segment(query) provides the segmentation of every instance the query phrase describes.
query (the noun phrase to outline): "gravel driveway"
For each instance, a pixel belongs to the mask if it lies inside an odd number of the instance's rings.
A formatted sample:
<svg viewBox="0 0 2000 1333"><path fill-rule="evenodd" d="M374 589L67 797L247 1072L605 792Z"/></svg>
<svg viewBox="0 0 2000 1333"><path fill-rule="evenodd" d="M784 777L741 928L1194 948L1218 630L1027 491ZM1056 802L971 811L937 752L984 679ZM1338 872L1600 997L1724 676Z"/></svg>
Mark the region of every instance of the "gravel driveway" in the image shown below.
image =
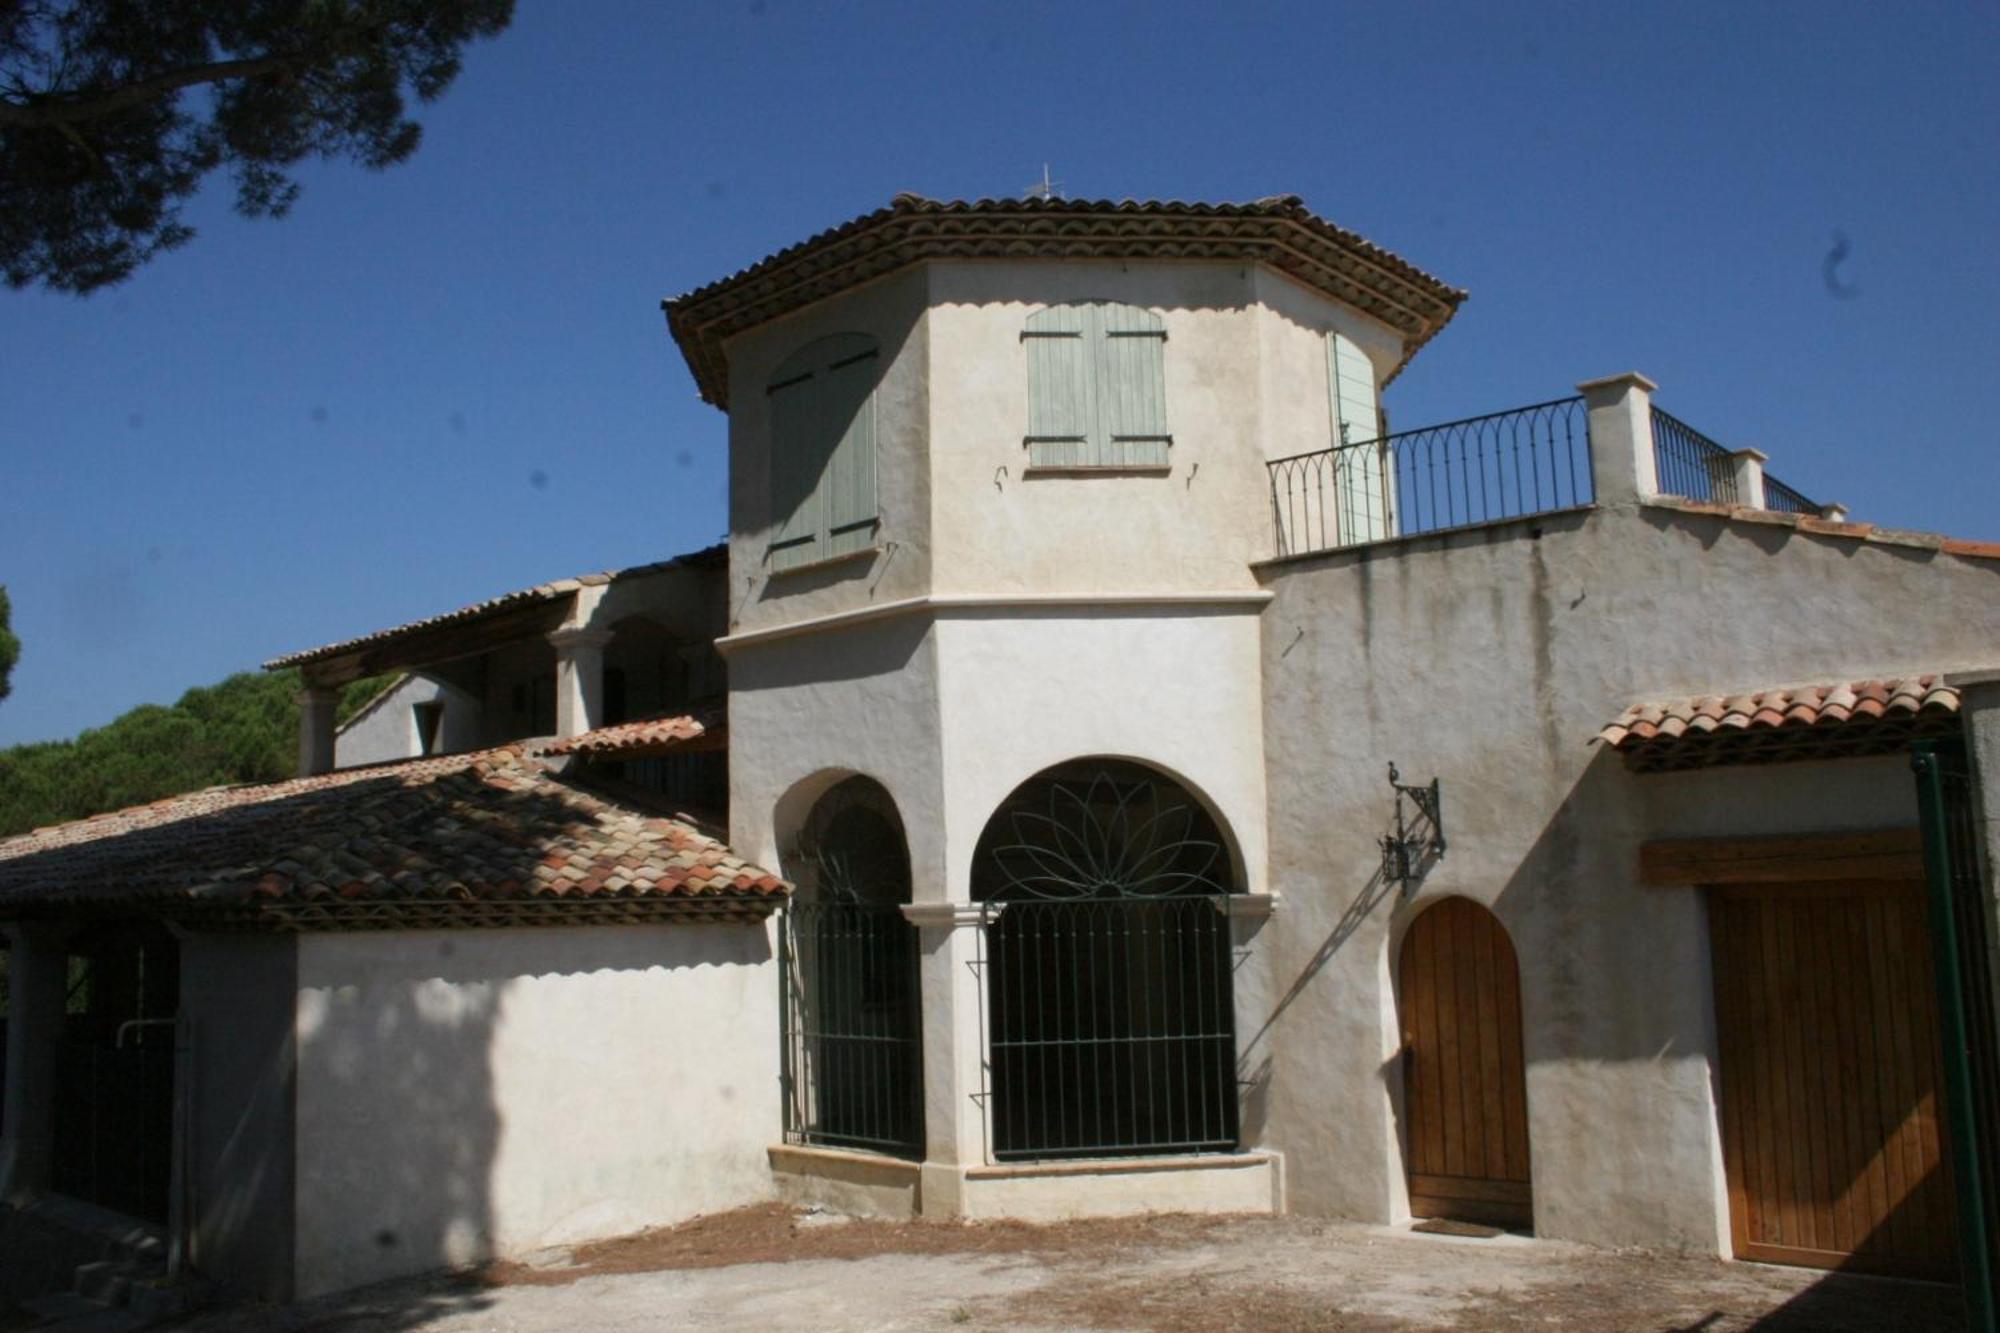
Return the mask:
<svg viewBox="0 0 2000 1333"><path fill-rule="evenodd" d="M1470 1239L1311 1219L1155 1217L1049 1225L852 1222L770 1205L702 1218L682 1226L462 1276L396 1283L291 1308L214 1311L184 1326L202 1333L375 1333L385 1331L724 1329L881 1330L952 1329L1262 1330L1593 1329L1702 1330L1931 1330L1960 1328L1956 1292L1946 1288L1505 1237Z"/></svg>

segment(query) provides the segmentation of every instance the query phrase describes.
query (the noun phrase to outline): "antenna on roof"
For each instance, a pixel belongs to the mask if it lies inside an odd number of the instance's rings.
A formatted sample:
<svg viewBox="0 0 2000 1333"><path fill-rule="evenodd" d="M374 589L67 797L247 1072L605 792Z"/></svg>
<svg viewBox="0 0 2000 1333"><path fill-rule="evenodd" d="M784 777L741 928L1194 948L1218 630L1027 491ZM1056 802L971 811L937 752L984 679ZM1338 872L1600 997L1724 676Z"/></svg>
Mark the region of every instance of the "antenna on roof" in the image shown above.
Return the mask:
<svg viewBox="0 0 2000 1333"><path fill-rule="evenodd" d="M1024 197L1032 199L1058 199L1062 197L1061 183L1052 181L1050 174L1049 164L1045 163L1041 179L1025 188Z"/></svg>

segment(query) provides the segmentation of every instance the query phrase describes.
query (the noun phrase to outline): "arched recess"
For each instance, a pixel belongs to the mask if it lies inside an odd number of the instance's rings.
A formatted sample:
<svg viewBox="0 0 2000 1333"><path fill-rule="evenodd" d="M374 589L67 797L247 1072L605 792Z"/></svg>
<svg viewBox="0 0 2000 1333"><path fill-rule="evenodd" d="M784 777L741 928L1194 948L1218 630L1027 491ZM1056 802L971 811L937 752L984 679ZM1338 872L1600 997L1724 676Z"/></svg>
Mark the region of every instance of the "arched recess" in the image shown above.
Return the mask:
<svg viewBox="0 0 2000 1333"><path fill-rule="evenodd" d="M1532 1225L1532 1199L1518 961L1506 931L1491 911L1468 898L1442 897L1413 920L1402 942L1398 970L1398 1010L1403 1041L1405 1154L1413 1214L1525 1229Z"/></svg>
<svg viewBox="0 0 2000 1333"><path fill-rule="evenodd" d="M858 1148L903 1155L920 1155L923 1144L920 1007L916 932L901 910L911 899L911 863L904 829L892 796L872 778L852 776L833 784L813 801L785 867L798 889L786 911L781 931L786 1137L791 1142Z"/></svg>
<svg viewBox="0 0 2000 1333"><path fill-rule="evenodd" d="M989 819L973 857L973 898L1002 907L986 936L993 1153L1000 1160L1227 1151L1238 1143L1234 1009L1227 895L1240 890L1224 830L1201 802L1175 780L1138 762L1101 758L1058 764L1017 787Z"/></svg>

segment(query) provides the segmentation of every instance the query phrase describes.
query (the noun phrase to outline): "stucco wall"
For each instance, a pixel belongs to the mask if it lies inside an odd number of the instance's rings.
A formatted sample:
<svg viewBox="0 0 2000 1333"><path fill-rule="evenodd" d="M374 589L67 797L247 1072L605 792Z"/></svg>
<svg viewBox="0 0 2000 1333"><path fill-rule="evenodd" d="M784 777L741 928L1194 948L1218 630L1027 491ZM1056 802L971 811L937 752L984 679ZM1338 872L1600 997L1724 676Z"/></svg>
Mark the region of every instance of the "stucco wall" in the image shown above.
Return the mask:
<svg viewBox="0 0 2000 1333"><path fill-rule="evenodd" d="M779 1136L777 980L765 926L689 925L643 927L309 935L299 940L297 1028L297 1286L303 1296L449 1264L637 1230L774 1196L764 1149Z"/></svg>
<svg viewBox="0 0 2000 1333"><path fill-rule="evenodd" d="M420 703L443 703L435 753L453 753L476 748L483 733L479 700L466 692L424 675L409 674L379 695L336 732L335 767L350 767L412 757L421 753L413 708Z"/></svg>
<svg viewBox="0 0 2000 1333"><path fill-rule="evenodd" d="M181 936L181 1008L186 1056L177 1076L186 1080L190 1121L183 1129L183 1196L192 1203L188 1253L196 1270L234 1295L273 1300L289 1299L293 1256L294 1150L292 1118L294 1058L292 1010L297 960L296 939L290 935L189 933Z"/></svg>
<svg viewBox="0 0 2000 1333"><path fill-rule="evenodd" d="M1293 1208L1387 1220L1406 1208L1396 1117L1399 1075L1392 961L1404 928L1427 902L1454 892L1490 905L1512 936L1521 964L1537 1230L1597 1242L1723 1250L1727 1243L1711 1072L1714 1039L1705 916L1698 891L1639 888L1635 847L1647 837L1818 831L1909 824L1914 814L1906 768L1893 759L1637 778L1591 740L1602 725L1636 699L1935 670L1988 659L2000 641L2000 567L1932 553L1890 549L1678 512L1628 508L1548 518L1265 568L1275 598L1263 623L1272 882L1285 897L1275 991L1285 997L1263 1039L1272 1052L1271 1141L1286 1150ZM1392 807L1383 767L1394 759L1409 779L1442 778L1450 849L1411 904L1368 903Z"/></svg>
<svg viewBox="0 0 2000 1333"><path fill-rule="evenodd" d="M930 576L929 467L925 451L928 409L927 274L920 265L737 336L728 343L730 384L730 600L732 625L747 630L919 594L927 588ZM875 392L877 483L880 521L877 553L769 576L764 558L774 530L770 505L769 424L766 389L774 370L790 355L815 340L836 333L865 333L879 340L881 377Z"/></svg>
<svg viewBox="0 0 2000 1333"><path fill-rule="evenodd" d="M940 592L1033 593L1240 589L1252 586L1247 564L1272 553L1265 459L1331 444L1325 332L1337 328L1360 341L1384 377L1400 355L1400 339L1386 327L1261 268L1234 264L956 261L932 264L928 326L934 582ZM1166 476L1024 475L1029 399L1022 331L1030 314L1049 304L1086 299L1114 300L1157 311L1165 323L1164 384L1172 464Z"/></svg>

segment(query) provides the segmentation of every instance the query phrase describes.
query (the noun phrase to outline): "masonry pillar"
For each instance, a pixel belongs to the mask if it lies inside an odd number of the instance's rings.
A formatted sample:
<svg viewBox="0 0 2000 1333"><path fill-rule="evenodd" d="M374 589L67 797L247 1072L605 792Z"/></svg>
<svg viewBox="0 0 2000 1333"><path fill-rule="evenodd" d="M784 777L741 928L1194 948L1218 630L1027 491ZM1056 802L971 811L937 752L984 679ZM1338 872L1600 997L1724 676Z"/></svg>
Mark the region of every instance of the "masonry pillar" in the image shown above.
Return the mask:
<svg viewBox="0 0 2000 1333"><path fill-rule="evenodd" d="M0 1200L18 1202L46 1193L50 1185L58 1056L66 1000L67 958L64 942L72 928L65 923L19 921L3 927L10 944L8 987L9 1014L5 1057L4 1130L0 1130Z"/></svg>
<svg viewBox="0 0 2000 1333"><path fill-rule="evenodd" d="M594 729L602 724L603 649L613 636L610 631L572 628L554 631L547 636L556 651L556 725L558 738L569 738Z"/></svg>
<svg viewBox="0 0 2000 1333"><path fill-rule="evenodd" d="M903 910L919 931L925 1126L925 1154L921 1178L921 1213L926 1216L962 1217L965 1170L984 1164L987 1154L984 1073L986 1058L984 927L998 909L989 904L925 902L906 905Z"/></svg>
<svg viewBox="0 0 2000 1333"><path fill-rule="evenodd" d="M1961 690L1961 716L1964 721L1978 807L1978 828L1984 860L1990 976L1994 979L1995 992L1992 998L1996 1023L2000 1025L2000 669L1947 674L1945 681Z"/></svg>
<svg viewBox="0 0 2000 1333"><path fill-rule="evenodd" d="M1764 465L1768 460L1768 455L1754 448L1731 451L1729 457L1738 505L1761 510L1767 508Z"/></svg>
<svg viewBox="0 0 2000 1333"><path fill-rule="evenodd" d="M1596 499L1599 505L1644 503L1659 494L1652 428L1651 395L1659 386L1636 371L1581 382L1577 387L1585 398L1593 463Z"/></svg>
<svg viewBox="0 0 2000 1333"><path fill-rule="evenodd" d="M335 718L339 691L329 687L308 685L297 695L300 711L299 776L310 776L329 772L335 767Z"/></svg>

